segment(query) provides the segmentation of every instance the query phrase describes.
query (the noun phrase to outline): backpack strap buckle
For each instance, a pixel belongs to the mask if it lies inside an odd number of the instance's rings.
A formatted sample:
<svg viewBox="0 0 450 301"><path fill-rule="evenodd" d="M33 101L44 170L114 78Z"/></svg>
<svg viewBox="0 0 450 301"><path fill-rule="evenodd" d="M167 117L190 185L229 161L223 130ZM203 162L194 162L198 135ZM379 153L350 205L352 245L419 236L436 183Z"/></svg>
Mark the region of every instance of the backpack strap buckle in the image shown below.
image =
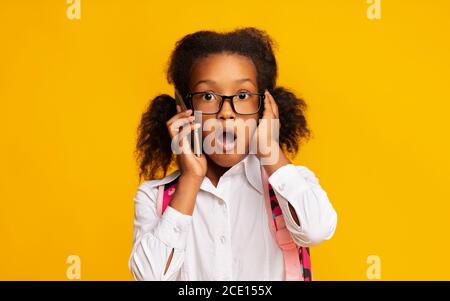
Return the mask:
<svg viewBox="0 0 450 301"><path fill-rule="evenodd" d="M278 244L282 250L289 250L296 249L296 246L289 232L286 228L284 228L276 231L276 239Z"/></svg>

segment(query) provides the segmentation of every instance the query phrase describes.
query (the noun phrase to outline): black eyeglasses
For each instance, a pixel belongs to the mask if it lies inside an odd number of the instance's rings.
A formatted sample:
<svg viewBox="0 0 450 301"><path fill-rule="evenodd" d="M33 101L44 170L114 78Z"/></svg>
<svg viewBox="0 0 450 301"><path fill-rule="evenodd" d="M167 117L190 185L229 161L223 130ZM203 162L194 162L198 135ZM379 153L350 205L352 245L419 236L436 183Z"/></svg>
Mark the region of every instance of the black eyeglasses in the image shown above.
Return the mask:
<svg viewBox="0 0 450 301"><path fill-rule="evenodd" d="M204 92L187 93L186 98L190 101L191 107L195 110L200 111L204 114L217 114L221 109L225 100L229 98L232 109L235 113L243 115L250 115L258 113L260 111L262 102L265 98L265 94L261 93L239 92L238 94L227 96L208 91Z"/></svg>

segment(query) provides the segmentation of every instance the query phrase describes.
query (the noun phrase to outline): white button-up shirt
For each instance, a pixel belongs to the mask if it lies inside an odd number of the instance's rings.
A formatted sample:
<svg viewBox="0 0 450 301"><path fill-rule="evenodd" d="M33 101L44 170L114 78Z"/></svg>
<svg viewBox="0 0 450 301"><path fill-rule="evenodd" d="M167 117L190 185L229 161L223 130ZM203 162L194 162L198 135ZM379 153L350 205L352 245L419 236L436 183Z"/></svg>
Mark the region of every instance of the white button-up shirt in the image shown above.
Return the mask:
<svg viewBox="0 0 450 301"><path fill-rule="evenodd" d="M285 280L283 255L270 231L268 217L265 206L259 159L254 154L250 154L223 174L216 188L206 176L200 186L192 216L183 214L168 205L161 218L157 215L156 205L158 186L170 182L181 174L177 171L162 179L143 182L139 187L135 196L134 242L129 262L130 269L136 280ZM297 245L310 246L331 238L335 231L337 220L337 215L314 173L305 167L288 164L275 171L268 179L274 190L286 222L286 226ZM289 210L289 203L293 206L301 225L295 222ZM166 273L163 272L173 248L173 257Z"/></svg>

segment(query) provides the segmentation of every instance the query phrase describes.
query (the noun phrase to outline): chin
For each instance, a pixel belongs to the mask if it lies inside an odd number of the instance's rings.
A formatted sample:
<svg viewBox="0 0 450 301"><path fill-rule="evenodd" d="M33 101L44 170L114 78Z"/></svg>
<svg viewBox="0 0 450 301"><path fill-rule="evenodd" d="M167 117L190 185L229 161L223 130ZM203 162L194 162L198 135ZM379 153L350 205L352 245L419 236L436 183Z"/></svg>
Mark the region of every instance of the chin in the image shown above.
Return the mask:
<svg viewBox="0 0 450 301"><path fill-rule="evenodd" d="M212 154L208 156L212 162L213 161L216 164L222 167L231 167L235 165L245 158L246 154L229 154L223 153L225 154Z"/></svg>

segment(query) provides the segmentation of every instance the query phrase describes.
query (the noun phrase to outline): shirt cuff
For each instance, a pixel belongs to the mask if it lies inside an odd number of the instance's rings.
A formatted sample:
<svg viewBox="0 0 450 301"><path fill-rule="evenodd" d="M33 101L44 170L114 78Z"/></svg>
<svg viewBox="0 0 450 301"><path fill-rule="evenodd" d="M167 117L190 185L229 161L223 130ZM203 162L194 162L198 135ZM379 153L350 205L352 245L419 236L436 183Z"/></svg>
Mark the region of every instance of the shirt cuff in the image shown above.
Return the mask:
<svg viewBox="0 0 450 301"><path fill-rule="evenodd" d="M299 172L296 166L292 164L287 164L278 169L270 176L268 180L275 192L279 195L278 200L279 205L284 215L286 224L290 230L298 234L304 233L302 224L303 218L299 202L291 202L300 194L310 188L308 182ZM289 202L293 207L299 220L299 224L296 223L289 208Z"/></svg>
<svg viewBox="0 0 450 301"><path fill-rule="evenodd" d="M156 236L165 244L171 248L185 250L187 238L192 221L192 216L183 214L168 205L163 214L160 222L156 232Z"/></svg>

